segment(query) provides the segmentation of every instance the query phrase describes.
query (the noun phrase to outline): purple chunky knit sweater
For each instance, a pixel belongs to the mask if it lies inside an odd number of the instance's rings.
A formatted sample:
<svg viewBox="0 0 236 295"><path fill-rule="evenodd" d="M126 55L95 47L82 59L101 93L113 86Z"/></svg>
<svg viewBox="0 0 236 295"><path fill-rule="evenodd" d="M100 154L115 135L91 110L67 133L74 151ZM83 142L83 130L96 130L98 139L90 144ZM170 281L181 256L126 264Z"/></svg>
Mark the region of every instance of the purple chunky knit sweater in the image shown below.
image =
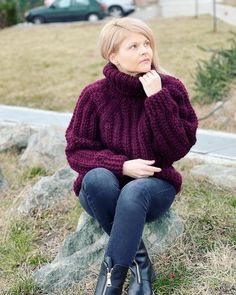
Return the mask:
<svg viewBox="0 0 236 295"><path fill-rule="evenodd" d="M194 111L190 104L187 92L183 84L177 79L168 75L160 74L162 82L162 89L153 95L147 97L138 78L121 72L112 64L108 63L103 70L105 78L87 86L82 92L79 98L69 125L66 131L66 137L67 143L66 154L69 164L79 175L74 184L74 193L78 196L84 175L91 169L98 167L107 168L115 174L122 183L128 178L122 174L123 163L128 160L136 159L155 160L154 166L162 168L160 172L155 172L154 177L166 180L174 186L178 193L181 188L182 179L180 173L176 171L172 164L186 155L196 140L197 119Z"/></svg>

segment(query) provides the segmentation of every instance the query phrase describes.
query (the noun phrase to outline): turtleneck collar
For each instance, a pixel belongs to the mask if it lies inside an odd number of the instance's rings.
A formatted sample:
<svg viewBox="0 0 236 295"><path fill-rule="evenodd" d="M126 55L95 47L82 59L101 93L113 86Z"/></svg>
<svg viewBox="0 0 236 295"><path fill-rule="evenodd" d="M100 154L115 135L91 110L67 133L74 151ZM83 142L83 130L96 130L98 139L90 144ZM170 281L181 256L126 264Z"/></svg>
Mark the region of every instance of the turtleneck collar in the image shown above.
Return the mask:
<svg viewBox="0 0 236 295"><path fill-rule="evenodd" d="M106 78L109 82L111 87L115 89L117 91L124 94L134 96L140 96L145 97L146 95L144 91L143 87L139 79L139 77L129 75L118 70L118 68L113 64L109 62L104 66L103 71L103 73ZM164 79L164 75L159 73L163 82Z"/></svg>
<svg viewBox="0 0 236 295"><path fill-rule="evenodd" d="M144 96L145 94L141 83L138 77L129 75L118 70L118 68L113 64L109 62L104 66L103 73L111 85L111 87L118 91L118 92L130 95L140 96Z"/></svg>

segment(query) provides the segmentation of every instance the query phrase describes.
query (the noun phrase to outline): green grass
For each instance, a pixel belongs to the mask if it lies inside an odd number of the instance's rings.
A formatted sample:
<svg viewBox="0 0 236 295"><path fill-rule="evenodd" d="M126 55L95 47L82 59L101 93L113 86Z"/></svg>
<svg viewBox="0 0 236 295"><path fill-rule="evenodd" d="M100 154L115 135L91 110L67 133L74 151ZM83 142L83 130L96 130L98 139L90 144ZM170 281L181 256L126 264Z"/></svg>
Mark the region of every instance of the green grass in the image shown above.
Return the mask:
<svg viewBox="0 0 236 295"><path fill-rule="evenodd" d="M28 259L28 264L31 266L35 267L39 265L45 264L49 262L49 260L45 255L39 254L35 254L31 256Z"/></svg>
<svg viewBox="0 0 236 295"><path fill-rule="evenodd" d="M37 167L39 166L35 167L29 167L28 170L25 171L22 176L22 180L30 180L36 178L34 177L43 176L47 176L47 172L45 168L41 167Z"/></svg>
<svg viewBox="0 0 236 295"><path fill-rule="evenodd" d="M22 220L20 221L15 221L11 223L8 230L7 237L1 241L0 246L0 254L1 258L0 263L0 268L6 273L12 273L21 265L28 262L29 256L32 249L34 239L34 235L32 234L32 230L27 223Z"/></svg>
<svg viewBox="0 0 236 295"><path fill-rule="evenodd" d="M168 267L162 272L157 275L157 279L153 285L153 287L155 294L162 295L171 294L177 289L181 286L185 286L186 288L191 284L192 276L191 272L186 268L186 266L180 263L181 264L174 265L174 264Z"/></svg>
<svg viewBox="0 0 236 295"><path fill-rule="evenodd" d="M39 288L31 278L21 278L11 287L10 287L8 291L4 292L4 295L36 295L42 294Z"/></svg>
<svg viewBox="0 0 236 295"><path fill-rule="evenodd" d="M74 231L77 225L78 219L82 211L76 198L71 194L63 201L52 209L40 212L34 215L19 216L15 213L15 209L21 198L21 192L25 186L31 185L48 173L40 167L26 168L22 168L19 163L20 155L18 151L13 150L9 150L0 154L1 167L10 188L1 195L0 210L0 228L1 232L0 241L0 268L1 272L0 281L0 290L8 291L8 294L19 294L24 295L35 294L41 294L36 289L35 285L29 279L32 272L38 267L51 261L56 254L55 245L58 246L62 243L65 237L69 232Z"/></svg>

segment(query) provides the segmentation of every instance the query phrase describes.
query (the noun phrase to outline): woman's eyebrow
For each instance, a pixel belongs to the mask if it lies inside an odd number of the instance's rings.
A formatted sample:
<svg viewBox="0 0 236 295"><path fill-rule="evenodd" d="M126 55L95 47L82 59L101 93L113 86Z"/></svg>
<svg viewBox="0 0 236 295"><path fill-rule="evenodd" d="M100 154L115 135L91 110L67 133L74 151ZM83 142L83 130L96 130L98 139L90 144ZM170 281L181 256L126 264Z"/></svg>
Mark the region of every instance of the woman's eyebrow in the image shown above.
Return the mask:
<svg viewBox="0 0 236 295"><path fill-rule="evenodd" d="M142 43L150 40L146 39L144 40L139 42L135 41L130 41L128 44L128 45Z"/></svg>
<svg viewBox="0 0 236 295"><path fill-rule="evenodd" d="M148 41L149 43L149 40L147 39L145 39L139 42L137 41L131 41L127 44L134 44L146 42Z"/></svg>
<svg viewBox="0 0 236 295"><path fill-rule="evenodd" d="M135 44L139 43L135 41L132 41L128 43L128 45Z"/></svg>

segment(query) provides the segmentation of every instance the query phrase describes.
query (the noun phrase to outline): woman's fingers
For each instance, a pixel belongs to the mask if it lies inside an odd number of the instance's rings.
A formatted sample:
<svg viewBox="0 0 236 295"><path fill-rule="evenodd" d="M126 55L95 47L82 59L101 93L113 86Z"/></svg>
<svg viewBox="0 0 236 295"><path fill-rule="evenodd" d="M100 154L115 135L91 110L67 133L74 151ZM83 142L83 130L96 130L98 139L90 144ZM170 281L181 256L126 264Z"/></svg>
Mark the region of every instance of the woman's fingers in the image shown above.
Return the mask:
<svg viewBox="0 0 236 295"><path fill-rule="evenodd" d="M144 84L148 81L146 81L147 77L146 79L143 75L142 77L139 77L140 82L143 84Z"/></svg>
<svg viewBox="0 0 236 295"><path fill-rule="evenodd" d="M160 76L158 74L155 70L150 70L152 71L148 72L141 77L145 79L143 80L149 80Z"/></svg>
<svg viewBox="0 0 236 295"><path fill-rule="evenodd" d="M149 172L160 172L161 170L161 168L152 166L148 166L146 167L142 170Z"/></svg>
<svg viewBox="0 0 236 295"><path fill-rule="evenodd" d="M144 163L146 167L145 166L146 171L153 171L158 172L162 169L161 168L153 166L149 166L155 163L155 160L142 160Z"/></svg>
<svg viewBox="0 0 236 295"><path fill-rule="evenodd" d="M146 163L150 165L154 163L156 161L154 160L144 160L140 159L145 163Z"/></svg>

